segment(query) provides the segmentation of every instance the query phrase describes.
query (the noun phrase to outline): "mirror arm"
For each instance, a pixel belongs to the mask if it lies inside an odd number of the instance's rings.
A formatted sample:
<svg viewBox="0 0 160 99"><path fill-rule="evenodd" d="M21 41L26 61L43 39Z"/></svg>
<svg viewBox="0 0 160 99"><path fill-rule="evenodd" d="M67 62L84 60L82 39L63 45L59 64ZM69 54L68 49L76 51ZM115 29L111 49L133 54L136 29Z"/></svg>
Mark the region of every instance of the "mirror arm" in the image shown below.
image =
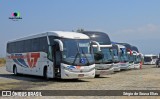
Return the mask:
<svg viewBox="0 0 160 99"><path fill-rule="evenodd" d="M97 50L100 51L101 51L100 48L100 44L98 42L94 41L91 42L97 45Z"/></svg>
<svg viewBox="0 0 160 99"><path fill-rule="evenodd" d="M63 51L63 44L61 40L57 39L53 40L59 44L60 51Z"/></svg>

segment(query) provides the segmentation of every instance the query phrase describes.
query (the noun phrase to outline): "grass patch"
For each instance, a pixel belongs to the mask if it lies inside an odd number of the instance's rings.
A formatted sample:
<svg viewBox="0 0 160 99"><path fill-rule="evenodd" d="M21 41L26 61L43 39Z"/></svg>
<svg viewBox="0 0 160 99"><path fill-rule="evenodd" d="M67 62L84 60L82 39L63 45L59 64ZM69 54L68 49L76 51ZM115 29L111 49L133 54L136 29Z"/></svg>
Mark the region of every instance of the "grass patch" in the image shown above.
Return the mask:
<svg viewBox="0 0 160 99"><path fill-rule="evenodd" d="M5 58L0 58L0 66L4 66L6 62Z"/></svg>

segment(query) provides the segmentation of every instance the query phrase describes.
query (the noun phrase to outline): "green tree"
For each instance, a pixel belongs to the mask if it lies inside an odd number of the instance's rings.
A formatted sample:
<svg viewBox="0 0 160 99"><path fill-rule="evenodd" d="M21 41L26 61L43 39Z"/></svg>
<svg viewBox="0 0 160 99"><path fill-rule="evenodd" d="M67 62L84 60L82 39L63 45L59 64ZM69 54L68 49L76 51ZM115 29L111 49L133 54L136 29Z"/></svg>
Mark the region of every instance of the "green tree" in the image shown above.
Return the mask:
<svg viewBox="0 0 160 99"><path fill-rule="evenodd" d="M80 28L81 29L77 29L76 32L80 32L79 33L84 31L84 29Z"/></svg>

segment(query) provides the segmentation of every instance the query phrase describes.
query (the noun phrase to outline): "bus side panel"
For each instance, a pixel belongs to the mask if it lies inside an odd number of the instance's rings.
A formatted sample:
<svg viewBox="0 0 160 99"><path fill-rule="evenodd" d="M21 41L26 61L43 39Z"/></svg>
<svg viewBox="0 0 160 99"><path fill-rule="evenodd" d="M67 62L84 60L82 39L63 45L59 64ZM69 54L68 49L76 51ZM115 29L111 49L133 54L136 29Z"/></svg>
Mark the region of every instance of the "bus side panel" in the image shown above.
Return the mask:
<svg viewBox="0 0 160 99"><path fill-rule="evenodd" d="M11 55L7 53L6 60L6 71L10 72L14 72L13 71L12 67L13 68L12 62L13 63L12 59L11 59L7 56Z"/></svg>
<svg viewBox="0 0 160 99"><path fill-rule="evenodd" d="M29 54L29 58L27 59L25 59L25 61L28 65L28 68L24 68L24 70L23 70L25 74L27 74L32 75L43 76L44 69L45 65L48 69L47 68L48 72L48 76L51 78L53 78L53 67L52 62L49 61L47 57L47 54L44 52L34 52L30 53L27 54Z"/></svg>
<svg viewBox="0 0 160 99"><path fill-rule="evenodd" d="M43 76L44 68L46 65L48 72L47 71L48 74L47 75L49 78L53 78L54 77L53 73L54 75L53 70L53 62L50 61L47 57L47 53L41 52L40 54L40 58L38 59L36 67L34 71L35 73L35 75Z"/></svg>
<svg viewBox="0 0 160 99"><path fill-rule="evenodd" d="M47 54L44 52L30 52L28 53L23 53L7 54L6 61L6 70L10 72L13 72L13 66L15 65L17 68L17 72L23 74L35 75L39 76L43 76L44 66L47 66L48 70L48 77L52 78L54 77L53 73L54 75L53 70L53 62L49 61L47 57Z"/></svg>

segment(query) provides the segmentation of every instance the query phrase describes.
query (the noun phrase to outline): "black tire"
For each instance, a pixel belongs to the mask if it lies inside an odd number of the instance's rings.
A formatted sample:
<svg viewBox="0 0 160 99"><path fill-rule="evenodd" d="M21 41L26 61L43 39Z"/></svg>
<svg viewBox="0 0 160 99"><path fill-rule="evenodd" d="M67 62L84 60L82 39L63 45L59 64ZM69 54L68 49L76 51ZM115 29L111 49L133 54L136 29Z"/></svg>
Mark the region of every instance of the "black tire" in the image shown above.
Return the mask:
<svg viewBox="0 0 160 99"><path fill-rule="evenodd" d="M100 77L100 73L99 75L95 75L95 78L99 78Z"/></svg>
<svg viewBox="0 0 160 99"><path fill-rule="evenodd" d="M48 79L47 72L47 68L48 67L44 68L43 77L46 79Z"/></svg>
<svg viewBox="0 0 160 99"><path fill-rule="evenodd" d="M14 66L13 71L14 75L18 75L17 68L18 67Z"/></svg>

